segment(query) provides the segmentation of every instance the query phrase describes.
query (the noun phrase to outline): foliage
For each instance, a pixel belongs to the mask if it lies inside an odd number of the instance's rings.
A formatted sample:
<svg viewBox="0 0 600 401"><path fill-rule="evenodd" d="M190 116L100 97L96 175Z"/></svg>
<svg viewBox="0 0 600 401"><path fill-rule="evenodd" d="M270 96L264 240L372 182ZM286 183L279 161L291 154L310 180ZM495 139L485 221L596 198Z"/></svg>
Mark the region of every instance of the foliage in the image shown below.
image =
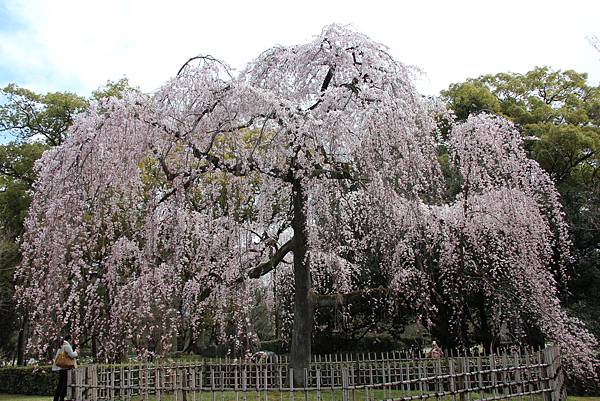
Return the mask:
<svg viewBox="0 0 600 401"><path fill-rule="evenodd" d="M30 366L26 367L0 367L0 393L35 395L53 395L56 388L58 375L52 372L49 367L35 367Z"/></svg>
<svg viewBox="0 0 600 401"><path fill-rule="evenodd" d="M260 350L273 352L279 355L285 354L289 352L289 348L287 344L283 342L279 339L274 339L272 340L260 341Z"/></svg>
<svg viewBox="0 0 600 401"><path fill-rule="evenodd" d="M65 92L57 92L41 95L25 88L10 84L0 91L5 100L0 106L0 131L4 131L16 136L19 140L40 139L49 145L54 146L61 144L65 140L67 130L71 125L76 114L84 110L88 105L87 100L74 94Z"/></svg>
<svg viewBox="0 0 600 401"><path fill-rule="evenodd" d="M2 355L13 357L15 350L13 337L17 330L18 320L15 311L13 275L15 268L20 261L19 242L23 229L23 223L26 213L31 201L31 187L35 179L33 168L34 162L40 157L46 146L40 143L28 143L11 143L0 146L0 227L2 235L0 237L0 286L0 319L3 323L0 327L0 351Z"/></svg>
<svg viewBox="0 0 600 401"><path fill-rule="evenodd" d="M96 101L100 101L103 99L114 97L117 98L122 98L124 94L133 91L139 91L138 89L130 86L128 79L124 77L116 81L109 80L105 85L92 92L91 98Z"/></svg>

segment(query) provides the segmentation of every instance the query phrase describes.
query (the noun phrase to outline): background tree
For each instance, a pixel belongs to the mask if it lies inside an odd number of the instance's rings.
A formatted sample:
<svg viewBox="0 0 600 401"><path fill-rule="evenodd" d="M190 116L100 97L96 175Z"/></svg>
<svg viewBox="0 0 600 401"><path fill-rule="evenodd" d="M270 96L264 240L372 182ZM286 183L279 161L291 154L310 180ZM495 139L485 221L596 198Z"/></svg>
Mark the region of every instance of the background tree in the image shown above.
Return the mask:
<svg viewBox="0 0 600 401"><path fill-rule="evenodd" d="M0 146L0 227L2 235L0 239L0 318L3 323L0 328L0 348L3 358L17 359L19 363L23 363L24 357L24 338L26 334L26 319L16 313L16 304L13 298L14 291L13 272L20 261L19 242L23 232L23 222L31 200L31 187L36 178L33 169L33 164L41 155L47 146L41 143L12 143Z"/></svg>
<svg viewBox="0 0 600 401"><path fill-rule="evenodd" d="M2 89L2 95L7 99L0 107L0 131L8 132L21 140L37 139L46 143L50 146L60 145L65 139L67 130L73 122L74 116L85 109L88 105L87 100L74 94L65 92L57 92L40 95L25 88L20 87L10 84Z"/></svg>

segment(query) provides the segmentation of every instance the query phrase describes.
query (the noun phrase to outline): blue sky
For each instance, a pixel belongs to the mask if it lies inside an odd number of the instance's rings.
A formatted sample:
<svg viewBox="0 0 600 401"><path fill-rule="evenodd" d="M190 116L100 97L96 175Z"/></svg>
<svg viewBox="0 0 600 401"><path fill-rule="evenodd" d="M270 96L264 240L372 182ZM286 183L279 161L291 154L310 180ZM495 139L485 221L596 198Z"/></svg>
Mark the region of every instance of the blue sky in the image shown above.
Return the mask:
<svg viewBox="0 0 600 401"><path fill-rule="evenodd" d="M74 0L0 0L0 87L12 82L39 92L54 91L70 91L85 95L105 83L125 76L144 91L153 91L174 74L185 60L197 54L211 54L240 69L262 51L276 44L291 44L304 42L320 32L323 26L333 22L349 24L389 47L392 55L402 62L420 67L427 74L417 85L426 94L436 94L451 83L484 74L508 71L525 72L538 65L548 65L556 69L572 68L590 74L590 84L600 84L600 54L586 41L586 36L600 36L600 1L513 1L493 2L460 0L450 1L323 1L307 0L291 2L280 1L190 1L114 0L96 1Z"/></svg>

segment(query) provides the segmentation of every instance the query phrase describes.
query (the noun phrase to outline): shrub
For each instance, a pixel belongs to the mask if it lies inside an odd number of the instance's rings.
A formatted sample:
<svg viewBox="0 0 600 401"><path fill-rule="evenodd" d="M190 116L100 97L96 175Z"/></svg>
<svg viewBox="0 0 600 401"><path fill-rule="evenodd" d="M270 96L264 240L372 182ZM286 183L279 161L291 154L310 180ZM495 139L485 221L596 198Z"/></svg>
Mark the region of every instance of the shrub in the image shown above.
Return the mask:
<svg viewBox="0 0 600 401"><path fill-rule="evenodd" d="M270 351L274 352L279 355L285 354L289 351L288 346L285 342L280 339L272 339L274 340L260 341L260 350L266 351Z"/></svg>
<svg viewBox="0 0 600 401"><path fill-rule="evenodd" d="M53 395L56 388L58 375L51 371L50 366L38 367L40 366L28 366L26 367L0 367L0 393L32 395Z"/></svg>

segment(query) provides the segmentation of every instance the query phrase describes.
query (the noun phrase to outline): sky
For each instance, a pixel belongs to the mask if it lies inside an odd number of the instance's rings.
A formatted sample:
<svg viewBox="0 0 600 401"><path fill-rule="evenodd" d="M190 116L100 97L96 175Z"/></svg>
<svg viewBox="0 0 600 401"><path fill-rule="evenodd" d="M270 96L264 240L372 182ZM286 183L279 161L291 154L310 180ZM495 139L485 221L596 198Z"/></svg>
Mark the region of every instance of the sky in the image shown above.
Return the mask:
<svg viewBox="0 0 600 401"><path fill-rule="evenodd" d="M81 0L0 0L0 87L12 83L43 93L50 91L70 91L86 96L108 81L127 77L131 84L148 93L161 86L191 57L201 54L209 54L222 60L239 70L265 50L275 45L291 45L308 42L327 25L333 23L347 24L388 47L391 54L399 61L419 68L425 73L416 85L423 94L435 95L452 83L489 73L510 72L524 73L538 66L546 65L556 69L572 69L589 74L589 84L600 84L600 54L585 37L600 36L600 0L541 1L468 1L464 0L432 1L325 0L277 1L198 0L194 1L112 0L95 1Z"/></svg>

